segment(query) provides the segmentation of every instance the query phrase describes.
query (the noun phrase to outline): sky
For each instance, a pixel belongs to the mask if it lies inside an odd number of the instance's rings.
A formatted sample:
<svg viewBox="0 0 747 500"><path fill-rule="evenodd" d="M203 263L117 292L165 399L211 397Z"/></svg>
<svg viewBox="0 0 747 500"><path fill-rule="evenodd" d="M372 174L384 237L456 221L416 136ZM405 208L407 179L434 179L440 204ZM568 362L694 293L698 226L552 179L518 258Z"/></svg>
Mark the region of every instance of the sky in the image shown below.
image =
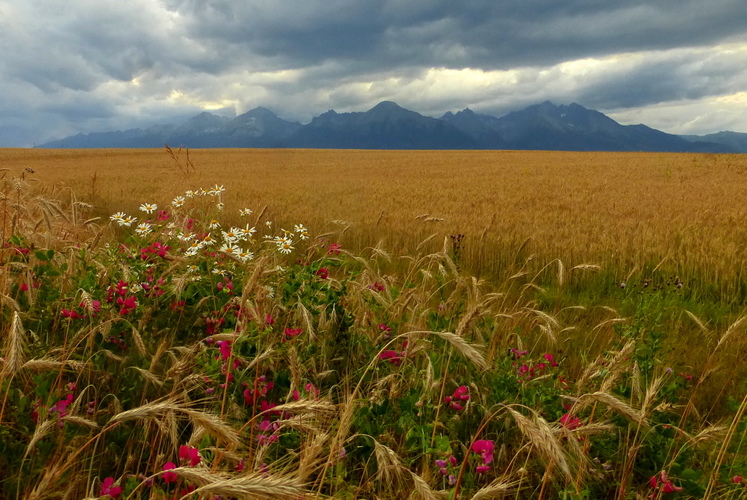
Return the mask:
<svg viewBox="0 0 747 500"><path fill-rule="evenodd" d="M25 147L79 133L125 129L180 122L204 110L231 117L263 105L285 119L305 123L327 110L364 111L386 99L430 117L467 108L496 116L548 100L560 105L574 102L602 112L624 124L642 123L675 134L703 134L726 130L747 132L747 1L739 0L122 0L0 0L0 147Z"/></svg>

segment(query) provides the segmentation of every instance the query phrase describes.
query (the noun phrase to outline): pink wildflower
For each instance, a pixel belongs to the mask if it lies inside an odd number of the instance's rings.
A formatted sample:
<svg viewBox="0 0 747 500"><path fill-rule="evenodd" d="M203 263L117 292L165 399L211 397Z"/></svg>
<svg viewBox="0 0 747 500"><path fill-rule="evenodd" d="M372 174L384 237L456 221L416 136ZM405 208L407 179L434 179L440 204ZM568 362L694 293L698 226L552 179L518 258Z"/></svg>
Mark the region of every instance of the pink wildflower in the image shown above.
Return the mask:
<svg viewBox="0 0 747 500"><path fill-rule="evenodd" d="M383 323L382 323L377 327L383 332L384 336L385 339L391 338L390 337L392 331L392 328L387 325Z"/></svg>
<svg viewBox="0 0 747 500"><path fill-rule="evenodd" d="M178 478L178 474L174 472L171 472L171 470L176 468L176 465L172 462L168 462L163 465L163 471L165 471L162 476L165 483L167 484L176 482Z"/></svg>
<svg viewBox="0 0 747 500"><path fill-rule="evenodd" d="M328 252L326 253L329 255L339 255L342 245L338 243L332 243L329 248Z"/></svg>
<svg viewBox="0 0 747 500"><path fill-rule="evenodd" d="M520 359L520 358L525 355L529 352L525 350L520 350L515 348L511 348L510 351L516 359Z"/></svg>
<svg viewBox="0 0 747 500"><path fill-rule="evenodd" d="M185 461L189 461L190 466L194 467L200 463L201 457L197 448L186 446L188 445L182 445L179 449L179 458Z"/></svg>
<svg viewBox="0 0 747 500"><path fill-rule="evenodd" d="M219 358L225 361L231 356L231 341L219 341L215 344L219 347L220 353L219 357L216 357L217 360Z"/></svg>
<svg viewBox="0 0 747 500"><path fill-rule="evenodd" d="M115 481L113 477L107 477L103 482L101 486L101 491L100 496L109 496L113 498L117 498L122 492L122 488L118 486L114 486Z"/></svg>
<svg viewBox="0 0 747 500"><path fill-rule="evenodd" d="M298 328L294 329L290 328L286 328L284 332L285 338L290 339L294 338L301 334L302 332L302 328Z"/></svg>
<svg viewBox="0 0 747 500"><path fill-rule="evenodd" d="M379 354L379 359L390 362L396 366L398 366L402 363L402 359L405 353L400 353L396 351L392 350L387 350Z"/></svg>
<svg viewBox="0 0 747 500"><path fill-rule="evenodd" d="M466 402L470 399L469 390L467 386L463 385L456 388L452 396L445 396L445 402L450 404L450 408L456 411L461 411L463 408L462 402Z"/></svg>
<svg viewBox="0 0 747 500"><path fill-rule="evenodd" d="M121 306L119 313L123 316L128 314L138 307L138 305L134 296L131 295L126 298L119 297L117 300L117 304Z"/></svg>
<svg viewBox="0 0 747 500"><path fill-rule="evenodd" d="M549 362L553 368L558 366L558 364L554 359L553 355L549 353L545 353L543 356L545 360Z"/></svg>
<svg viewBox="0 0 747 500"><path fill-rule="evenodd" d="M314 384L310 383L308 383L303 387L310 396L313 395L314 398L318 397L319 393L319 391Z"/></svg>
<svg viewBox="0 0 747 500"><path fill-rule="evenodd" d="M661 493L668 493L679 492L683 490L683 488L674 485L670 480L667 475L666 471L662 470L657 479L657 476L653 476L649 481L650 487L656 489L661 482Z"/></svg>
<svg viewBox="0 0 747 500"><path fill-rule="evenodd" d="M490 440L478 440L473 443L472 447L472 451L476 453L480 454L484 464L487 465L493 461L494 442Z"/></svg>
<svg viewBox="0 0 747 500"><path fill-rule="evenodd" d="M578 428L583 425L583 424L579 418L570 414L571 413L566 413L561 416L559 421L562 426L569 430L573 430Z"/></svg>

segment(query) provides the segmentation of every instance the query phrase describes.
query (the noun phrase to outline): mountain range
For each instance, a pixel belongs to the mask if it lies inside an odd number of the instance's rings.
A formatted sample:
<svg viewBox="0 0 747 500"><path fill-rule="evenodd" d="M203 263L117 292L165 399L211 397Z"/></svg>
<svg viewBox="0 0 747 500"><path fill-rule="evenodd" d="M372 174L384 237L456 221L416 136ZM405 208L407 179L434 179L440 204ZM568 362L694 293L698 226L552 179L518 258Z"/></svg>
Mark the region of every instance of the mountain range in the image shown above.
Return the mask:
<svg viewBox="0 0 747 500"><path fill-rule="evenodd" d="M232 119L203 112L180 124L153 126L145 129L79 134L37 146L41 148L153 148L165 145L193 148L317 148L340 149L464 149L685 152L747 153L747 133L723 132L701 136L669 134L643 125L622 125L600 112L586 108L578 104L556 105L548 101L499 117L476 113L467 108L456 113L448 112L439 118L428 117L401 107L393 102L385 100L366 112L339 113L330 110L312 119L308 124L285 121L266 108L258 107Z"/></svg>

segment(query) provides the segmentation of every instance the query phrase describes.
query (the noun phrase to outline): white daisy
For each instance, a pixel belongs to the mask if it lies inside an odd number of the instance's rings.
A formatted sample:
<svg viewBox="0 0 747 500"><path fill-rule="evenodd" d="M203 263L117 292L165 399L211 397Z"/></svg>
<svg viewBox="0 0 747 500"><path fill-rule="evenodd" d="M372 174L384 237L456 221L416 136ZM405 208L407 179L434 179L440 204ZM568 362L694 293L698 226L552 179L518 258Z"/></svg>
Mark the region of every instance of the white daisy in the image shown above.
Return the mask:
<svg viewBox="0 0 747 500"><path fill-rule="evenodd" d="M234 243L228 242L230 243L223 244L219 249L219 251L224 253L228 255L234 255L234 256L238 254L240 249L232 244Z"/></svg>
<svg viewBox="0 0 747 500"><path fill-rule="evenodd" d="M110 216L110 220L117 223L121 225L125 218L126 217L127 217L125 213L121 212L118 212Z"/></svg>
<svg viewBox="0 0 747 500"><path fill-rule="evenodd" d="M154 212L158 208L157 204L143 203L145 204L141 204L140 209L140 210L150 214Z"/></svg>
<svg viewBox="0 0 747 500"><path fill-rule="evenodd" d="M239 249L237 256L242 262L246 262L253 259L254 257L254 253L250 251Z"/></svg>
<svg viewBox="0 0 747 500"><path fill-rule="evenodd" d="M298 235L301 240L305 240L309 238L308 230L301 224L297 224L299 225L295 225L294 230Z"/></svg>
<svg viewBox="0 0 747 500"><path fill-rule="evenodd" d="M179 207L183 206L185 202L185 198L182 196L176 196L172 202L171 205L174 207Z"/></svg>
<svg viewBox="0 0 747 500"><path fill-rule="evenodd" d="M241 238L239 231L237 228L232 228L227 231L222 231L222 235L224 240L228 242L233 243L237 241Z"/></svg>
<svg viewBox="0 0 747 500"><path fill-rule="evenodd" d="M144 222L145 223L141 223L136 227L135 232L141 236L145 236L153 231L152 228L151 224Z"/></svg>
<svg viewBox="0 0 747 500"><path fill-rule="evenodd" d="M246 228L234 228L236 229L236 233L240 235L240 237L244 239L248 239L252 237L255 232L256 234L256 229L253 227L250 228L248 224L247 224Z"/></svg>
<svg viewBox="0 0 747 500"><path fill-rule="evenodd" d="M290 238L285 237L279 239L276 243L279 251L284 254L289 254L294 249L293 242Z"/></svg>
<svg viewBox="0 0 747 500"><path fill-rule="evenodd" d="M252 210L248 208L244 208L239 211L241 217L242 216L248 216L252 214L253 212Z"/></svg>

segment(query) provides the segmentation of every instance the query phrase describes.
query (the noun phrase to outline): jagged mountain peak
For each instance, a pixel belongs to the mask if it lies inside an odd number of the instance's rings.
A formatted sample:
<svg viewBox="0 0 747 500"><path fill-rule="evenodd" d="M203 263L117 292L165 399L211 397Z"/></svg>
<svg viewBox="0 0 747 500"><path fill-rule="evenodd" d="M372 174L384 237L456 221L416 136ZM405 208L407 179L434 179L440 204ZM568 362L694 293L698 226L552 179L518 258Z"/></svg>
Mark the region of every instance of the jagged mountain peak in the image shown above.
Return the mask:
<svg viewBox="0 0 747 500"><path fill-rule="evenodd" d="M656 151L747 152L746 134L716 134L706 137L678 137L642 125L624 126L603 114L576 103L557 106L549 100L500 117L477 113L469 108L456 112L447 112L439 119L426 116L402 107L392 101L382 101L367 111L339 113L330 110L314 118L306 125L281 119L267 108L257 107L231 120L205 111L176 126L158 126L122 132L105 132L73 136L39 146L75 148L100 147L161 147L164 143L189 147L281 147L391 149L515 149L593 151Z"/></svg>

